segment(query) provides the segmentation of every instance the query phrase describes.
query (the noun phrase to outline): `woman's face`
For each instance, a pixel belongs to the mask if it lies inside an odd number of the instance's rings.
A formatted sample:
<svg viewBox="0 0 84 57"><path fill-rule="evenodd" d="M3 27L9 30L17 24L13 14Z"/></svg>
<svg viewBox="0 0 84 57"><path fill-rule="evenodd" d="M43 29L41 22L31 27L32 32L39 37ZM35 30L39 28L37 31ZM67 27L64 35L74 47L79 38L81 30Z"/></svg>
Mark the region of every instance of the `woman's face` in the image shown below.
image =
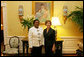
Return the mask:
<svg viewBox="0 0 84 57"><path fill-rule="evenodd" d="M51 23L49 22L46 23L47 28L50 28L51 27Z"/></svg>
<svg viewBox="0 0 84 57"><path fill-rule="evenodd" d="M34 25L37 29L39 26L39 21L35 21Z"/></svg>
<svg viewBox="0 0 84 57"><path fill-rule="evenodd" d="M46 6L41 6L41 9L44 9L45 7Z"/></svg>

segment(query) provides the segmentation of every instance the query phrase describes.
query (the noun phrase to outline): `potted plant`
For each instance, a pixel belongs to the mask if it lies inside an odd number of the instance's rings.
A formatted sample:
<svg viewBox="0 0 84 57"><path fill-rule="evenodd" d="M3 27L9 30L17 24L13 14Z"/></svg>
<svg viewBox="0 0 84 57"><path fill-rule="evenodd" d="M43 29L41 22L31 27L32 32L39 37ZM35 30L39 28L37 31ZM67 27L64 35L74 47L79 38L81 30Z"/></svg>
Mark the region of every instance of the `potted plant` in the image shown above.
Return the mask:
<svg viewBox="0 0 84 57"><path fill-rule="evenodd" d="M71 18L72 21L79 25L81 33L82 31L83 33L83 8L77 7L76 8L77 10L71 12L71 13L66 17Z"/></svg>
<svg viewBox="0 0 84 57"><path fill-rule="evenodd" d="M29 27L30 29L33 25L34 16L27 16L27 18L24 18L24 16L21 23L25 30L26 26L27 27L29 31Z"/></svg>

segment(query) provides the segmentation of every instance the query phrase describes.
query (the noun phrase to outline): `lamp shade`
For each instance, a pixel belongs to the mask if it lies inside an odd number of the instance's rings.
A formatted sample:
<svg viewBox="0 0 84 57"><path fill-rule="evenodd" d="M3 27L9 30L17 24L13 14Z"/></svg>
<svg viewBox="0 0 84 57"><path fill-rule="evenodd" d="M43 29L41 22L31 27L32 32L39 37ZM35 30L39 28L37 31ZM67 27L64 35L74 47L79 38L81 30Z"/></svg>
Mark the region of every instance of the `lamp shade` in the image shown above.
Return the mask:
<svg viewBox="0 0 84 57"><path fill-rule="evenodd" d="M52 17L52 25L57 26L61 25L61 24L58 17Z"/></svg>

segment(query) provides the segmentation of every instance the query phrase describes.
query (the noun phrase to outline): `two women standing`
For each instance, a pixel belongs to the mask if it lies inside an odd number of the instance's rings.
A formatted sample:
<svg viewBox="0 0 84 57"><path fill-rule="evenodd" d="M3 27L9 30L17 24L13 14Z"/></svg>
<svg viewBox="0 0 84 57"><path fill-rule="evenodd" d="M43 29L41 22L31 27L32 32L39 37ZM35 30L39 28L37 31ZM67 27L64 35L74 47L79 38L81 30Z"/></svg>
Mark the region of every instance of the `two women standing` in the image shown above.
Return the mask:
<svg viewBox="0 0 84 57"><path fill-rule="evenodd" d="M29 29L29 37L28 35L29 43L29 47L32 53L30 54L33 56L41 56L42 52L41 54L42 50L42 46L46 47L45 48L45 52L46 56L53 56L53 52L55 51L55 37L56 39L55 32L56 31L51 28L51 21L49 20L46 21L45 24L47 27L47 28L43 30L40 26L39 28L39 22L40 24L39 20L35 19L37 20L34 20L33 24L35 25L33 27Z"/></svg>

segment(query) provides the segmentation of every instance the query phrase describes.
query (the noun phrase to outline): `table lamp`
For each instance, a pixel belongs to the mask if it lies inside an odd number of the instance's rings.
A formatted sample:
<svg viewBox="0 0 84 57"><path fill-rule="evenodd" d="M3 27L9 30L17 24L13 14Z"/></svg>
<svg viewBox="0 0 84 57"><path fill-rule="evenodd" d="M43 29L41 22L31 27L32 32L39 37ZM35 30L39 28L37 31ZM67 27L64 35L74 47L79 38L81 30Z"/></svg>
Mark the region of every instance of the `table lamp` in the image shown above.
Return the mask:
<svg viewBox="0 0 84 57"><path fill-rule="evenodd" d="M55 31L57 31L57 30L56 26L60 26L61 24L58 17L52 17L52 24L54 27ZM56 33L57 35L57 32Z"/></svg>
<svg viewBox="0 0 84 57"><path fill-rule="evenodd" d="M61 24L58 17L52 17L52 26L53 24L55 30L56 26L60 26Z"/></svg>

